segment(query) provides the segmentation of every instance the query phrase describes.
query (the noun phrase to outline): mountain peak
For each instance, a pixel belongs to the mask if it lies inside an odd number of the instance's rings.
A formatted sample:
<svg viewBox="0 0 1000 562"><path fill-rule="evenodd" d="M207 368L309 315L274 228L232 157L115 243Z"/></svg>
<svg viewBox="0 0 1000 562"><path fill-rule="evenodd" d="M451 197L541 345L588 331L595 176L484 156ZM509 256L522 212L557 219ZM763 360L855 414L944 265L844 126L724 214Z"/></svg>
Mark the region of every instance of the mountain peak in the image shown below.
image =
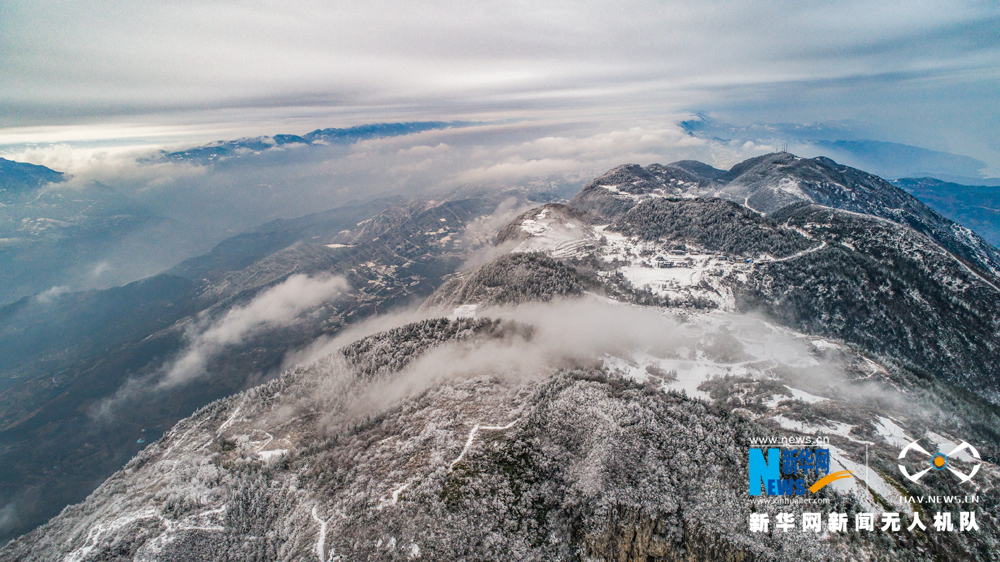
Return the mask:
<svg viewBox="0 0 1000 562"><path fill-rule="evenodd" d="M682 169L694 175L706 180L716 180L727 172L724 170L718 169L699 161L691 160L684 160L670 163L668 166Z"/></svg>
<svg viewBox="0 0 1000 562"><path fill-rule="evenodd" d="M655 164L645 168L632 164L617 167L590 183L570 203L610 223L644 200L659 198L689 199L693 198L718 197L738 203L763 214L772 214L790 205L804 202L885 219L910 227L931 238L958 258L992 278L1000 277L1000 252L973 232L943 217L914 197L880 177L838 163L827 157L803 158L783 151L750 158L711 179L711 175L721 171L699 162L685 161L664 166Z"/></svg>
<svg viewBox="0 0 1000 562"><path fill-rule="evenodd" d="M26 191L35 189L49 183L56 183L65 180L64 174L43 166L8 160L0 157L0 191Z"/></svg>

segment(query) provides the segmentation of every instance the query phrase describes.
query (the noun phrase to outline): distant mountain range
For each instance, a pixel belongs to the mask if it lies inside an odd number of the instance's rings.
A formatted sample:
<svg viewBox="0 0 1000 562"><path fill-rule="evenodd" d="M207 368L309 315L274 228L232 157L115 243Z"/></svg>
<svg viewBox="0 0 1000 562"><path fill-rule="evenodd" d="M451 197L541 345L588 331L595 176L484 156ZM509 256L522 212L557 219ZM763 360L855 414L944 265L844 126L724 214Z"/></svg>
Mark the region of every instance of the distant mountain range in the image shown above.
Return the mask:
<svg viewBox="0 0 1000 562"><path fill-rule="evenodd" d="M931 178L900 178L893 183L917 198L942 215L975 231L995 247L1000 247L1000 186L970 185L962 185Z"/></svg>
<svg viewBox="0 0 1000 562"><path fill-rule="evenodd" d="M179 243L178 238L194 239L202 234L201 228L164 217L113 188L96 182L69 185L64 174L45 167L0 159L0 304L52 289L67 290L69 286L109 286L104 270L111 269L117 273L109 280L142 278L150 273L151 265L145 257L165 243Z"/></svg>
<svg viewBox="0 0 1000 562"><path fill-rule="evenodd" d="M720 142L749 141L779 147L786 142L794 152L814 156L827 156L847 165L890 179L909 177L933 177L962 184L979 185L985 184L1000 185L1000 178L984 178L981 172L988 164L975 158L877 139L878 132L865 124L852 121L839 121L809 124L783 123L756 123L744 126L738 126L723 122L703 114L696 114L693 118L680 122L680 126L691 135Z"/></svg>
<svg viewBox="0 0 1000 562"><path fill-rule="evenodd" d="M58 183L64 180L64 175L60 172L41 166L18 162L0 158L0 188L5 206L13 198L24 191L30 191L41 187L49 183Z"/></svg>
<svg viewBox="0 0 1000 562"><path fill-rule="evenodd" d="M205 251L221 239L232 234L212 224L199 224L180 213L164 217L156 202L142 203L113 187L94 182L68 184L66 174L44 167L0 158L0 305L48 290L62 291L90 287L107 287L142 278ZM157 158L206 165L265 153L270 150L350 144L361 140L406 135L430 130L472 126L474 122L411 122L371 124L347 128L318 129L302 136L283 134L216 142L182 151L161 153Z"/></svg>
<svg viewBox="0 0 1000 562"><path fill-rule="evenodd" d="M23 380L5 383L2 439L4 497L47 498L21 530L79 497L68 492L84 472L97 480L135 451L137 430L161 423L165 432L83 500L0 550L0 561L190 560L483 559L645 561L694 560L989 560L1000 537L991 515L1000 498L1000 369L1000 262L996 248L885 180L829 160L775 152L720 170L692 160L652 166L622 165L593 180L567 203L541 202L499 225L488 216L506 197L459 197L443 202L385 201L274 223L231 240L168 273L112 292L61 296L51 317L29 299L0 311L7 357L20 357ZM344 275L352 289L343 300L318 304L293 325L254 334L219 357L211 376L179 393L126 411L116 428L96 435L81 431L87 407L174 355L197 322L225 317L295 273ZM747 454L754 443L824 438L831 471L853 473L810 496L821 503L759 504L747 494ZM903 530L896 532L778 532L776 513L831 512L897 514ZM973 488L942 471L914 481L900 476L900 450L915 439L948 454L951 468L979 471ZM947 508L976 512L980 528L969 532L905 531L918 516L928 528L942 507L908 499L933 495L965 497L974 488L979 501ZM232 394L300 345L337 334L334 346L263 384ZM355 333L346 328L402 302L422 307ZM754 532L747 524L751 514L771 512L773 532ZM60 318L73 318L63 342L45 340ZM975 443L978 460L964 453L959 443Z"/></svg>
<svg viewBox="0 0 1000 562"><path fill-rule="evenodd" d="M369 124L347 128L332 128L318 129L303 135L281 134L270 136L253 137L227 141L218 141L201 146L181 151L162 153L162 157L172 160L202 163L219 162L236 157L258 154L270 150L300 146L349 144L368 139L406 135L430 130L471 126L479 123L454 121L455 122L421 122Z"/></svg>

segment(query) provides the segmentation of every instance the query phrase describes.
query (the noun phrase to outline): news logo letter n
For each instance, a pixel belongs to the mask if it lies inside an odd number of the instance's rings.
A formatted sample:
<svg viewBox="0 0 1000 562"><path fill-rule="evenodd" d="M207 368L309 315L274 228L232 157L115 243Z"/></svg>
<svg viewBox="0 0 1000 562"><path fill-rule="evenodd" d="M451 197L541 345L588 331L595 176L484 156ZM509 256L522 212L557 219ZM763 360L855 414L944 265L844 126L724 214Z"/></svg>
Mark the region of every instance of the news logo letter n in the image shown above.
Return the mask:
<svg viewBox="0 0 1000 562"><path fill-rule="evenodd" d="M776 448L772 448L768 449L767 460L765 461L762 449L752 448L749 451L749 464L748 468L749 480L749 494L752 496L757 496L762 494L769 480L780 481L780 450Z"/></svg>

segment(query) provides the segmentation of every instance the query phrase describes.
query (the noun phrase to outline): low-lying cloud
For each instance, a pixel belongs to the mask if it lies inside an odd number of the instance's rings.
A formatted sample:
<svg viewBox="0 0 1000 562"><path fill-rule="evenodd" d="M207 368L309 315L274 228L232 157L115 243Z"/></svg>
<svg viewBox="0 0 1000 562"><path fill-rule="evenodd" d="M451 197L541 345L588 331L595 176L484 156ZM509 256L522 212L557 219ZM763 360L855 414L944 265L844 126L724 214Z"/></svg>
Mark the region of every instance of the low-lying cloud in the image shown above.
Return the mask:
<svg viewBox="0 0 1000 562"><path fill-rule="evenodd" d="M245 342L266 331L290 326L321 304L333 301L350 288L345 279L339 276L310 276L297 274L257 296L246 305L233 308L219 318L206 318L188 327L184 335L185 345L175 357L149 375L129 379L114 395L100 402L90 413L96 419L112 420L120 409L148 397L176 391L180 386L210 377L210 361L225 353L227 349Z"/></svg>
<svg viewBox="0 0 1000 562"><path fill-rule="evenodd" d="M16 503L12 501L3 505L0 509L0 533L6 533L20 525Z"/></svg>
<svg viewBox="0 0 1000 562"><path fill-rule="evenodd" d="M878 392L874 383L861 390L848 388L844 356L818 354L808 338L749 315L721 313L690 314L677 310L631 306L590 297L549 303L531 303L511 309L493 309L482 312L483 317L501 318L522 327L502 338L469 340L443 344L426 352L398 373L371 381L359 380L335 351L364 336L435 315L429 312L380 317L290 358L291 362L312 362L318 389L294 407L316 408L326 412L323 424L334 433L356 421L385 411L436 386L484 376L500 378L514 384L542 379L562 368L608 361L637 365L650 361L681 362L695 371L709 369L724 373L745 368L757 377L779 377L791 386L813 392L839 386L838 397L860 401L869 400ZM682 373L680 388L696 393L701 379ZM882 392L880 399L896 399Z"/></svg>
<svg viewBox="0 0 1000 562"><path fill-rule="evenodd" d="M144 218L128 232L103 232L100 255L88 256L86 263L76 263L70 255L62 265L65 270L36 291L56 285L82 290L119 285L158 273L187 258L207 252L219 241L277 219L290 219L352 203L392 196L442 199L462 194L515 188L569 198L592 178L623 163L648 164L695 158L721 168L768 151L772 147L712 142L687 135L676 123L688 115L679 113L654 122L586 122L526 121L450 128L334 146L289 146L206 165L163 159L155 146L115 148L61 145L39 146L0 153L10 159L48 166L71 176L67 181L47 187L115 203L124 211ZM269 132L304 133L300 129ZM108 195L106 186L111 188L119 195Z"/></svg>
<svg viewBox="0 0 1000 562"><path fill-rule="evenodd" d="M100 148L62 144L3 151L5 158L47 166L73 176L62 188L96 181L111 186L162 215L184 221L221 222L227 228L250 227L275 218L288 218L355 200L390 194L417 195L451 190L468 185L519 185L542 181L578 185L612 167L625 163L664 163L681 159L698 159L723 168L771 147L726 146L688 135L676 124L689 114L671 114L654 121L559 122L539 120L425 131L405 136L366 140L347 146L312 147L291 145L210 165L203 165L156 158L160 146ZM305 131L269 131L273 134Z"/></svg>
<svg viewBox="0 0 1000 562"><path fill-rule="evenodd" d="M287 280L256 297L247 305L229 310L226 314L206 328L191 328L187 334L188 344L179 357L170 364L158 385L161 389L175 386L205 375L207 362L228 346L236 345L259 331L288 325L301 315L304 311L317 305L334 299L348 288L347 282L341 277L311 277L299 274L291 276Z"/></svg>

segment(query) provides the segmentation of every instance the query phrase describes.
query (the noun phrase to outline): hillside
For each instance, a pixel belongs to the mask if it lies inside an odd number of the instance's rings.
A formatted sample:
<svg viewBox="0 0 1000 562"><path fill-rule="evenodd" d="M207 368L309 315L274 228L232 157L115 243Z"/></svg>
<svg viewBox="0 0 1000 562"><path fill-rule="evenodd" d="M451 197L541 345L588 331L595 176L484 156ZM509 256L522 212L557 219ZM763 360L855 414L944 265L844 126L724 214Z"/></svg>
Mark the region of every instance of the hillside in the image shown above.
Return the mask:
<svg viewBox="0 0 1000 562"><path fill-rule="evenodd" d="M343 323L276 379L210 403L176 425L78 504L0 550L0 560L489 560L991 560L1000 543L995 517L1000 501L1000 393L995 362L1000 335L1000 291L994 271L996 250L879 178L828 161L777 154L747 161L726 172L696 163L619 167L590 183L569 204L546 204L521 213L497 230L493 248L458 250L451 221L473 225L489 205L483 200L398 204L345 232L328 231L322 247L357 257L348 262L320 260L317 249L301 240L239 270L219 268L219 255L248 256L239 243L176 270L205 283L199 296L232 303L282 271L343 272L358 295L314 311L317 320L378 314L371 323ZM786 446L816 438L829 453L830 472L851 472L801 502L763 503L747 494L748 450L783 440ZM800 521L806 512L858 514L898 514L902 531L750 530L750 515L782 511ZM900 451L914 440L948 455L948 467L976 478L965 484L944 470L913 481L902 476L898 466L922 466ZM929 522L942 509L975 512L979 529L965 532L937 531ZM421 297L421 308L397 313L377 308L402 299ZM923 501L928 495L960 498L948 508ZM417 271L438 274L409 290ZM284 350L288 340L274 339L260 345ZM906 530L917 517L927 524L927 531Z"/></svg>

